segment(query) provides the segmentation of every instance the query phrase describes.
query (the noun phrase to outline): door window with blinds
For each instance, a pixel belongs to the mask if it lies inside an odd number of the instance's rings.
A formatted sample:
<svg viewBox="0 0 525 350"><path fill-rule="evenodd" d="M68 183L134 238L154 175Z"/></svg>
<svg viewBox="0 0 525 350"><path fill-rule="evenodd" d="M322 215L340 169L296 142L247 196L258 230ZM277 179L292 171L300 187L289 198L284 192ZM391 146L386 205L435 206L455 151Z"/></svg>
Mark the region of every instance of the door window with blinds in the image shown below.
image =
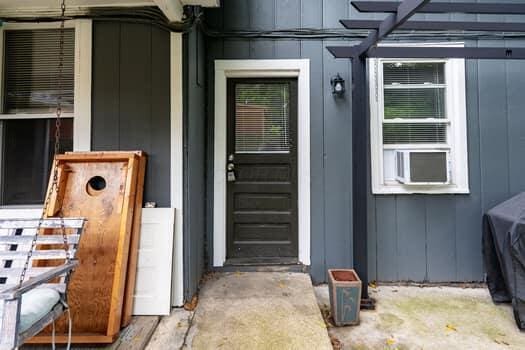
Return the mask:
<svg viewBox="0 0 525 350"><path fill-rule="evenodd" d="M468 175L466 137L465 81L464 60L457 59L441 60L398 60L374 59L369 61L370 73L372 177L373 193L468 193Z"/></svg>
<svg viewBox="0 0 525 350"><path fill-rule="evenodd" d="M60 88L58 80L59 70L59 40L60 34L58 29L19 29L13 30L5 29L3 33L3 68L2 97L0 127L0 139L2 150L0 161L0 205L22 205L41 204L43 201L51 168L55 128L55 110ZM74 67L75 39L74 29L67 28L64 35L64 54L61 93L63 118L61 129L61 152L73 150Z"/></svg>
<svg viewBox="0 0 525 350"><path fill-rule="evenodd" d="M288 153L290 145L289 124L290 113L289 109L290 101L290 97L289 84L283 83L239 83L235 85L235 153Z"/></svg>

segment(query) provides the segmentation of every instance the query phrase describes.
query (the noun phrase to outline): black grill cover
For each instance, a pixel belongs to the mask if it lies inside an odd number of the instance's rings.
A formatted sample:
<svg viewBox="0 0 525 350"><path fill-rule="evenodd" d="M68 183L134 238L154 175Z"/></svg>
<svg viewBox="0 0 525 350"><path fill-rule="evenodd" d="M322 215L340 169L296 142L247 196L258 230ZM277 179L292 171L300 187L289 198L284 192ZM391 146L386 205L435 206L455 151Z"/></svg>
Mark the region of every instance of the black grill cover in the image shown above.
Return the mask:
<svg viewBox="0 0 525 350"><path fill-rule="evenodd" d="M487 275L487 283L494 303L512 303L515 318L517 325L521 330L525 330L525 192L524 192L493 208L484 215L483 222L483 240L482 244L484 264Z"/></svg>

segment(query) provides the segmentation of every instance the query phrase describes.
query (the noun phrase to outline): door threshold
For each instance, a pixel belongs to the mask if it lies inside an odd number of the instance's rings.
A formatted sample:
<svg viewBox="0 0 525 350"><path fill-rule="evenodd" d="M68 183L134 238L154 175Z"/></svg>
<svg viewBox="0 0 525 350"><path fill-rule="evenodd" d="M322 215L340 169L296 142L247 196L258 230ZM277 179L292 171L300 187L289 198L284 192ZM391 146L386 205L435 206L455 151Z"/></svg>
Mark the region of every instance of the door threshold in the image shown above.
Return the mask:
<svg viewBox="0 0 525 350"><path fill-rule="evenodd" d="M247 266L268 265L299 265L299 262L297 258L275 258L231 258L226 260L224 264L226 266Z"/></svg>
<svg viewBox="0 0 525 350"><path fill-rule="evenodd" d="M292 258L288 259L278 258L271 258L255 259L228 259L225 263L223 267L214 267L212 270L216 272L292 272L309 273L309 266L299 263L298 259Z"/></svg>

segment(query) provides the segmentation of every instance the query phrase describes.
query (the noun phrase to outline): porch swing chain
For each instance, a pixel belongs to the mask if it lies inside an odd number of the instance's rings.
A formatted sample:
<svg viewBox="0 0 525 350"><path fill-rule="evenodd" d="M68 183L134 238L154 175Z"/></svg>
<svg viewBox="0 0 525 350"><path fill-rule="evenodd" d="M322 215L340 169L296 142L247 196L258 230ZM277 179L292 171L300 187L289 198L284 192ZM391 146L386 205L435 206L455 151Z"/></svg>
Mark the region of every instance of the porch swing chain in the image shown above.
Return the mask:
<svg viewBox="0 0 525 350"><path fill-rule="evenodd" d="M66 6L64 0L61 1L61 19L59 31L59 56L57 86L56 117L55 122L53 166L52 180L51 187L48 191L45 200L39 222L32 240L30 248L19 279L19 286L23 283L34 251L36 247L39 234L48 210L53 192L58 195L58 161L56 157L60 152L61 127L63 84L64 47L65 15ZM70 262L71 258L69 250L68 240L65 228L63 213L59 209L59 216L61 224L60 228L66 257L66 263ZM69 278L70 272L64 276L66 285Z"/></svg>

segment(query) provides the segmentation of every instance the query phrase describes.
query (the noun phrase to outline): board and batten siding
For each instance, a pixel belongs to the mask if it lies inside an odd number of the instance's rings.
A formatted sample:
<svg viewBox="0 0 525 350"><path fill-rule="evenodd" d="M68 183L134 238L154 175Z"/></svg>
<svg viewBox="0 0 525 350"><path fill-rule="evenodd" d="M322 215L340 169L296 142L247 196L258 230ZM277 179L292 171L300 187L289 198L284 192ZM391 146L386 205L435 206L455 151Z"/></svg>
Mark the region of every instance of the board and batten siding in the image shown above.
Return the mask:
<svg viewBox="0 0 525 350"><path fill-rule="evenodd" d="M351 80L350 60L334 60L325 47L338 42L315 40L271 40L220 39L208 38L207 45L208 122L212 123L214 116L213 108L214 104L214 60L222 59L309 59L311 88L310 94L311 150L310 160L311 172L311 273L315 282L326 281L326 268L351 266L353 261L352 243L352 141L351 94L347 93L344 99L334 98L331 93L330 78L339 72L347 82ZM221 3L221 8L206 10L206 21L210 27L225 30L249 30L254 29L339 27L338 20L350 14L349 1L332 1L302 0L278 1L226 0ZM208 221L213 219L213 178L208 176ZM213 129L211 124L208 131L208 159L213 160ZM208 225L208 246L212 247L213 235L212 226ZM213 163L208 161L208 174L213 174ZM212 256L213 252L210 248L207 253Z"/></svg>
<svg viewBox="0 0 525 350"><path fill-rule="evenodd" d="M93 28L92 143L92 151L117 150L144 150L148 154L144 198L144 202L152 201L157 203L157 207L170 207L170 33L157 27L147 24L119 22L93 21Z"/></svg>
<svg viewBox="0 0 525 350"><path fill-rule="evenodd" d="M525 103L521 93L525 88L525 61L481 61L469 60L466 65L470 195L369 195L368 208L368 245L369 279L383 281L481 281L483 277L481 250L481 220L483 212L498 203L525 189L523 153L525 155L525 119L523 115ZM208 91L213 92L214 59L240 59L307 58L311 60L311 233L311 272L314 282L326 281L325 271L329 267L352 267L352 137L351 92L347 91L344 99L334 99L330 91L330 77L340 72L350 88L351 70L350 60L335 60L324 47L342 42L322 40L218 39L209 38L207 42ZM206 19L210 27L222 30L254 30L296 28L342 28L338 20L348 18L365 18L382 19L382 15L358 14L348 0L223 0L221 8L206 10ZM417 19L452 20L502 20L493 16L454 15L417 15ZM524 46L523 42L504 42L500 40L478 45ZM213 120L213 93L208 93L208 120ZM208 197L213 197L213 179L208 177ZM213 131L209 125L208 144L212 145ZM208 147L208 159L213 159L213 150ZM209 224L208 238L211 243L213 235ZM208 162L208 172L212 173L213 165ZM208 203L208 211L212 214L212 206Z"/></svg>
<svg viewBox="0 0 525 350"><path fill-rule="evenodd" d="M155 201L158 207L170 207L170 33L153 25L122 22L93 22L93 85L92 150L130 150L140 149L146 151L148 156L144 201ZM184 270L184 296L187 301L194 295L204 270L205 231L206 223L205 191L206 133L205 95L204 40L195 30L183 36L183 133L184 143L183 152L184 164L178 165L184 167L183 232Z"/></svg>
<svg viewBox="0 0 525 350"><path fill-rule="evenodd" d="M470 195L458 195L376 196L371 198L369 237L371 278L383 281L427 281L434 282L457 281L483 281L483 271L481 249L481 215L492 207L518 193L525 191L525 163L522 158L525 153L525 125L523 92L525 88L525 61L512 61L466 60L467 88L467 106ZM523 41L494 41L482 43L478 45L520 47L525 46ZM466 43L473 46L477 43Z"/></svg>
<svg viewBox="0 0 525 350"><path fill-rule="evenodd" d="M206 227L206 117L205 78L205 41L201 33L196 30L190 30L184 37L184 124L184 209L184 296L187 301L197 292L199 282L205 269Z"/></svg>

